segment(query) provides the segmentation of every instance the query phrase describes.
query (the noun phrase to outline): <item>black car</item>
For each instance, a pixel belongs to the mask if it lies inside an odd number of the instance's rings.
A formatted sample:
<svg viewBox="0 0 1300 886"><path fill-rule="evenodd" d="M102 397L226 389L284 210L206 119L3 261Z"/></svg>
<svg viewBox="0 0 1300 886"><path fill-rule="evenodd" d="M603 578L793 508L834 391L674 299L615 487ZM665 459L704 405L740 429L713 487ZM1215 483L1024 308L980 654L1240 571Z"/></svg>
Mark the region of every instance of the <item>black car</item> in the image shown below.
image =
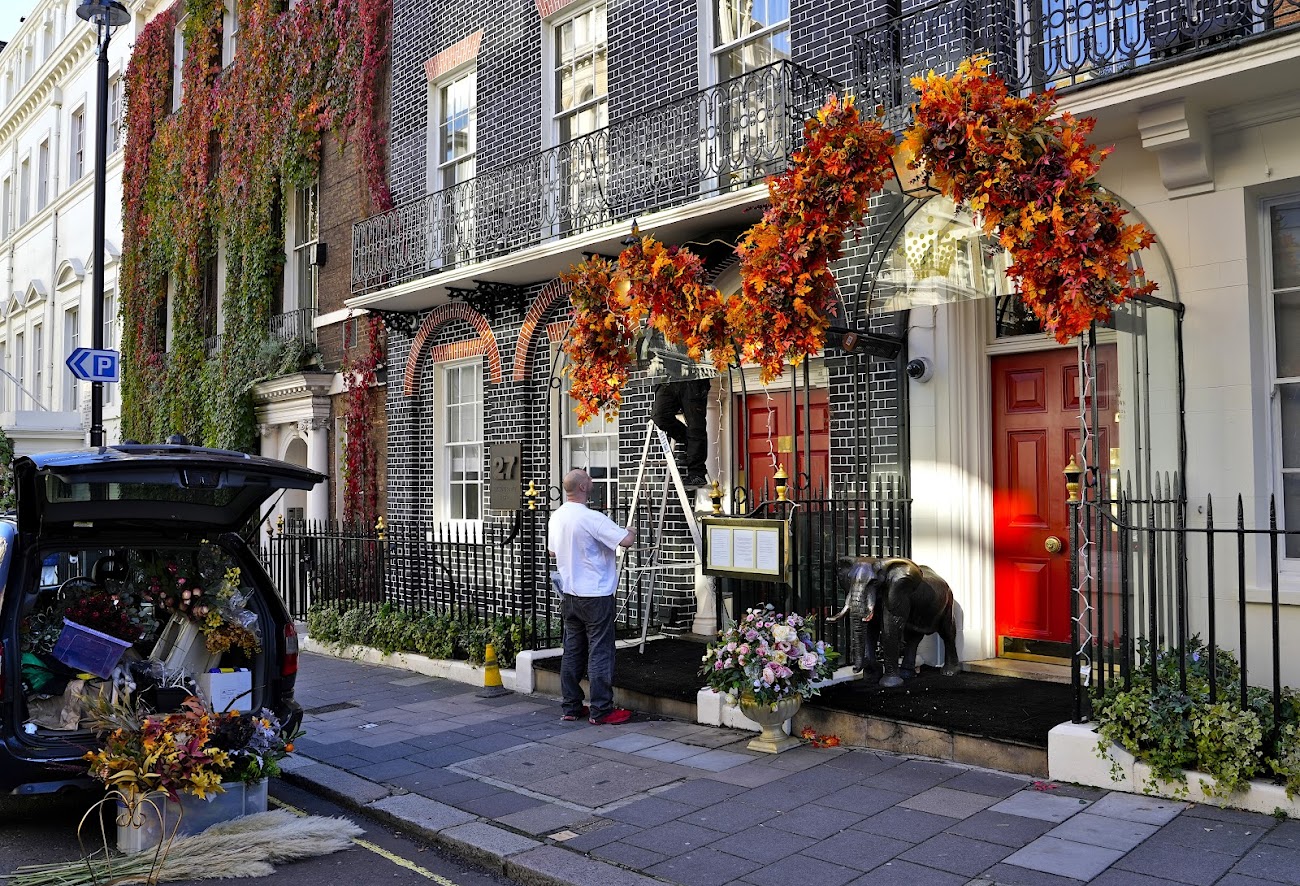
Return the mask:
<svg viewBox="0 0 1300 886"><path fill-rule="evenodd" d="M259 509L282 489L307 490L325 478L318 472L267 458L189 445L129 445L19 457L13 462L17 510L0 520L0 794L37 794L90 784L81 756L94 745L95 735L87 727L88 698L144 702L159 713L174 709L193 692L217 709L272 711L291 733L303 717L294 697L298 650L295 627L245 534L255 537Z"/></svg>

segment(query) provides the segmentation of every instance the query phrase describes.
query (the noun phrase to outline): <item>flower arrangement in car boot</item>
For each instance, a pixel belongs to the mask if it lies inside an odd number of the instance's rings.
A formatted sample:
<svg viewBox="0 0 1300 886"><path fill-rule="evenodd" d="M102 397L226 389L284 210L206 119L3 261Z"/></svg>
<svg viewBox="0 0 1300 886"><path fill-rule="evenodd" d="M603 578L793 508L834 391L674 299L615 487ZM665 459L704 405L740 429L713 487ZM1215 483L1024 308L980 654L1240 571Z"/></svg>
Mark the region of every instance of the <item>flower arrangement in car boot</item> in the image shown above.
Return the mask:
<svg viewBox="0 0 1300 886"><path fill-rule="evenodd" d="M65 584L66 598L62 608L61 617L82 626L130 643L136 643L155 629L156 625L151 615L131 595L109 591L86 578Z"/></svg>
<svg viewBox="0 0 1300 886"><path fill-rule="evenodd" d="M719 634L719 641L708 646L700 672L709 687L724 694L730 704L745 696L752 695L756 703L774 705L782 699L795 695L809 697L819 694L816 682L831 678L838 655L825 641L813 639L803 618L795 614L783 615L769 607L749 609L741 620Z"/></svg>

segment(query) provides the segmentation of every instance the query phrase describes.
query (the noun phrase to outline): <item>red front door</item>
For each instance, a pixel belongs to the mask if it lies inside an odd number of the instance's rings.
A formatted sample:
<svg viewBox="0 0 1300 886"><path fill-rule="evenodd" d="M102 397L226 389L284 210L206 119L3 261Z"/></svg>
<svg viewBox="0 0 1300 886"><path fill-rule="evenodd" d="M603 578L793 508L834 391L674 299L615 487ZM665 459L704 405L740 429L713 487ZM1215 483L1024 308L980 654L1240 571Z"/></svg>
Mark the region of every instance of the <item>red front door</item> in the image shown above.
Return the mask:
<svg viewBox="0 0 1300 886"><path fill-rule="evenodd" d="M744 452L748 454L749 474L740 485L748 487L762 501L764 487L769 498L775 498L774 478L778 464L784 468L789 478L792 498L810 497L802 488L811 480L811 494L815 496L828 486L830 445L828 391L824 388L813 388L808 391L807 403L801 390L793 396L795 421L791 421L791 394L787 391L747 395L747 400L737 397L735 401L738 448L741 452L740 471L746 471ZM805 437L805 423L808 428L811 450ZM792 456L797 447L797 464Z"/></svg>
<svg viewBox="0 0 1300 886"><path fill-rule="evenodd" d="M1071 601L1067 492L1062 472L1072 455L1083 465L1080 449L1078 355L1073 348L996 357L992 359L995 598L995 619L1000 651L1055 652L1041 643L1068 643L1070 635ZM1097 348L1100 469L1106 474L1114 433L1116 394L1115 346L1105 345ZM1054 538L1060 545L1058 552L1050 552Z"/></svg>

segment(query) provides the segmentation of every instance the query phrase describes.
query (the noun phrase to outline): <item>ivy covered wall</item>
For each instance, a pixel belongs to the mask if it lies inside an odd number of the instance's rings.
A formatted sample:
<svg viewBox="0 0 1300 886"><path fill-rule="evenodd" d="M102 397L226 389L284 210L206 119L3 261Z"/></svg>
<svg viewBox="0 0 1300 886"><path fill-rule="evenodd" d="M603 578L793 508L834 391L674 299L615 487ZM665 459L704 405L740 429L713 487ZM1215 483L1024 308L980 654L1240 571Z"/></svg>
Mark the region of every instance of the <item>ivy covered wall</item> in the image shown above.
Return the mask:
<svg viewBox="0 0 1300 886"><path fill-rule="evenodd" d="M390 0L300 0L287 10L285 0L238 0L238 40L233 62L222 67L222 0L181 0L148 24L137 41L126 75L127 129L123 179L122 348L123 437L156 442L177 431L202 444L250 451L256 444L250 386L258 379L299 368L269 336L271 316L277 312L285 253L283 216L294 187L308 185L316 178L322 151L357 139L373 213L392 206L385 177L382 85L387 63ZM205 339L217 332L215 300L205 290L205 275L221 243L223 264L221 347L209 355ZM182 100L173 112L173 50L178 25L183 35Z"/></svg>

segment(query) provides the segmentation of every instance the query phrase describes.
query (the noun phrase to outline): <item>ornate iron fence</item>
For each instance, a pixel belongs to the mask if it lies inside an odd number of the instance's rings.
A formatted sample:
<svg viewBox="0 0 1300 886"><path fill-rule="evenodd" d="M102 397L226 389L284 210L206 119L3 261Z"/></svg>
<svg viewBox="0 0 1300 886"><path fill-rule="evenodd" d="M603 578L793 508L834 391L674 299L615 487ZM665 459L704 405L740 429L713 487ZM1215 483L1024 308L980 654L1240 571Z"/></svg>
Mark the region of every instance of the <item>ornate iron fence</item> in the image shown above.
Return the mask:
<svg viewBox="0 0 1300 886"><path fill-rule="evenodd" d="M1131 480L1111 495L1109 482L1094 488L1096 498L1071 504L1071 533L1074 635L1075 722L1089 718L1091 698L1119 683L1127 690L1140 672L1156 686L1171 679L1168 672L1161 676L1156 653L1167 650L1186 650L1196 637L1207 647L1209 692L1212 702L1235 696L1245 709L1249 693L1254 686L1271 690L1274 729L1280 723L1283 703L1281 616L1281 558L1300 555L1300 532L1279 527L1276 506L1270 497L1266 527L1248 528L1244 499L1239 495L1227 520L1217 519L1211 496L1197 510L1205 525L1187 526L1187 508L1177 476L1162 475L1147 495L1133 496ZM1229 676L1216 670L1217 650L1230 650L1240 662L1240 673ZM1187 691L1188 655L1179 654L1176 679L1180 691Z"/></svg>
<svg viewBox="0 0 1300 886"><path fill-rule="evenodd" d="M626 119L553 148L523 158L353 225L352 291L356 293L416 278L662 209L753 184L785 168L790 155L801 142L803 123L840 84L784 60Z"/></svg>
<svg viewBox="0 0 1300 886"><path fill-rule="evenodd" d="M302 308L272 316L270 322L270 333L273 338L280 341L302 340L308 342L316 342L316 333L314 322L318 312L315 308Z"/></svg>
<svg viewBox="0 0 1300 886"><path fill-rule="evenodd" d="M909 80L932 69L950 73L960 60L979 53L990 57L993 69L1014 89L1062 88L1113 77L1172 58L1213 52L1284 31L1300 29L1300 0L1056 0L940 0L919 6L855 35L856 91L873 103L885 105L891 125L901 125L917 95Z"/></svg>

